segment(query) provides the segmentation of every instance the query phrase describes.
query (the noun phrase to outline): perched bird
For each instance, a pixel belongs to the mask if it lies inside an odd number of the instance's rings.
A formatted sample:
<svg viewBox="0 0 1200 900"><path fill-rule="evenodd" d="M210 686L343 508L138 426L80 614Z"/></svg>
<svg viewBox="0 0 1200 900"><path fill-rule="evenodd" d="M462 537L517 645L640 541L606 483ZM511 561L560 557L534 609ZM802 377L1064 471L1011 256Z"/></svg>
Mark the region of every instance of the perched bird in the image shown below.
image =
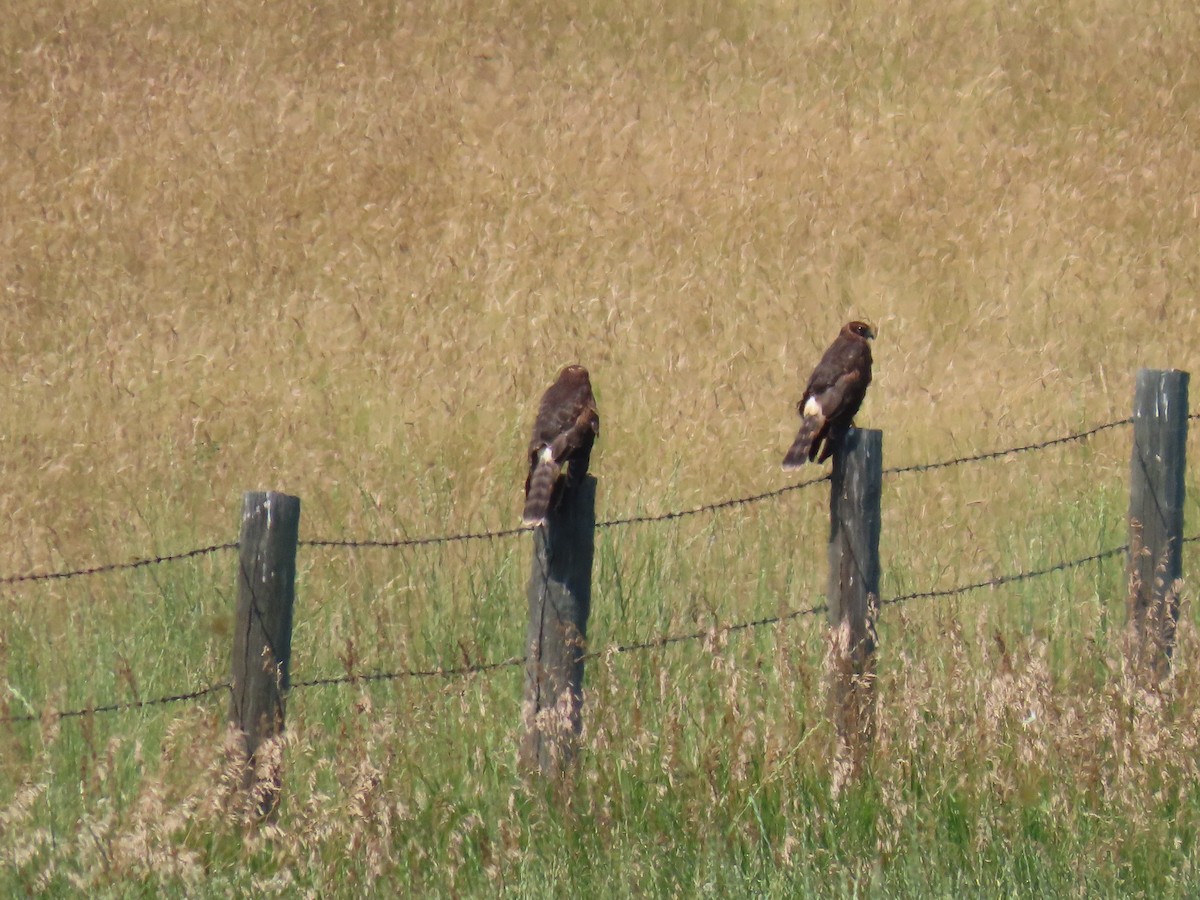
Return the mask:
<svg viewBox="0 0 1200 900"><path fill-rule="evenodd" d="M871 379L872 358L869 341L876 337L871 326L860 321L851 321L842 328L838 336L825 352L812 374L797 408L802 420L798 435L785 456L782 465L785 470L797 469L807 461L823 462L838 449L862 402Z"/></svg>
<svg viewBox="0 0 1200 900"><path fill-rule="evenodd" d="M529 527L544 524L552 503L558 500L562 483L577 484L587 472L592 446L599 432L599 417L587 370L581 365L569 365L561 370L555 382L543 396L534 425L529 450L530 468L525 487L526 499L522 522Z"/></svg>

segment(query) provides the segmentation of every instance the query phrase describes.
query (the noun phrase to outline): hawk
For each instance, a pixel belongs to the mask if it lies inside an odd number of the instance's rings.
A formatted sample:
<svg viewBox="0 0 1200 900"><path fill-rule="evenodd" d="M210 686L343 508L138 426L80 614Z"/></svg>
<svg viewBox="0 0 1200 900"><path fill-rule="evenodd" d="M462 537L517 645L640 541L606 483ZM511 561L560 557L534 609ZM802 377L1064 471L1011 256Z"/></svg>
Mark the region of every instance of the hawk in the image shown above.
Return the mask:
<svg viewBox="0 0 1200 900"><path fill-rule="evenodd" d="M524 526L544 525L551 504L558 494L563 480L576 485L587 472L592 446L599 432L599 417L587 370L581 365L569 365L561 370L555 382L542 396L529 447L530 468L525 487L526 499L523 516Z"/></svg>
<svg viewBox="0 0 1200 900"><path fill-rule="evenodd" d="M860 321L851 321L842 328L838 336L825 352L812 374L797 409L803 419L798 434L781 465L786 470L797 469L807 461L823 462L838 449L862 402L871 379L872 358L869 341L876 336L872 326Z"/></svg>

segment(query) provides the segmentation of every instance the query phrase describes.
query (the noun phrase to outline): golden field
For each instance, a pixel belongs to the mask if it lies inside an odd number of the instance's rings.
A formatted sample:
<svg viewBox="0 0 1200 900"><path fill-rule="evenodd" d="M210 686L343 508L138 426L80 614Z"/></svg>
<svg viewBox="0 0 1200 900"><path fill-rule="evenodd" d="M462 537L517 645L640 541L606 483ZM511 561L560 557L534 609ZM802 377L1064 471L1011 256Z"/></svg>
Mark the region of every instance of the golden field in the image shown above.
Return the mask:
<svg viewBox="0 0 1200 900"><path fill-rule="evenodd" d="M876 324L875 376L858 424L884 431L885 466L921 463L1050 439L1128 416L1138 367L1200 369L1199 8L1188 2L722 3L228 3L13 2L0 25L0 387L0 577L120 562L236 540L243 490L276 489L302 497L301 538L404 538L516 527L527 437L540 394L567 361L590 368L603 422L593 461L600 519L668 512L790 485L778 464L797 426L794 405L819 354L849 317ZM228 814L220 702L4 726L0 768L0 850L13 890L99 894L271 892L353 896L374 878L442 895L551 896L564 873L594 895L671 894L886 896L1145 893L1185 897L1197 886L1196 643L1187 590L1176 681L1162 696L1138 693L1119 663L1124 584L1118 559L998 590L887 608L882 612L878 755L867 786L843 801L831 793L818 618L643 654L607 654L588 669L584 764L569 816L545 809L512 771L520 676L298 690L290 700L285 802L277 829L248 839ZM234 573L231 555L70 581L0 585L2 709L13 716L192 689L226 677ZM1093 554L1124 543L1130 431L1115 428L1080 444L884 481L883 596L971 582ZM528 544L523 538L393 553L301 548L294 677L500 660L520 653ZM594 649L795 611L822 601L826 487L677 522L600 531L591 637ZM1195 474L1189 475L1188 533L1200 524Z"/></svg>
<svg viewBox="0 0 1200 900"><path fill-rule="evenodd" d="M1127 414L1137 366L1196 368L1200 205L1193 124L1200 88L1189 62L1200 28L1190 4L1075 3L1056 13L1028 4L824 4L799 12L786 5L493 4L435 5L151 4L20 4L3 27L4 152L0 158L4 307L2 339L5 571L80 565L187 542L232 539L243 489L277 488L303 497L306 534L425 532L511 525L518 513L522 453L537 398L562 363L580 360L592 370L603 413L601 515L717 498L787 483L776 463L796 424L792 406L819 352L851 315L877 323L876 379L859 422L885 431L888 462L914 462L1046 437Z"/></svg>

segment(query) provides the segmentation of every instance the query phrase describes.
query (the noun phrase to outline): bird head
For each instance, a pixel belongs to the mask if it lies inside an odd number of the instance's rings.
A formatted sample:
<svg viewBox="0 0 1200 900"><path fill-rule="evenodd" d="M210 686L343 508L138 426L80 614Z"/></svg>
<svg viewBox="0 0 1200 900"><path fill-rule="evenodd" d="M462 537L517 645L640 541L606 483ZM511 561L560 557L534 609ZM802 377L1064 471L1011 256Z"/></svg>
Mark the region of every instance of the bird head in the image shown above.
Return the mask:
<svg viewBox="0 0 1200 900"><path fill-rule="evenodd" d="M868 324L860 321L852 321L845 326L845 330L867 340L875 339L876 335L875 330Z"/></svg>
<svg viewBox="0 0 1200 900"><path fill-rule="evenodd" d="M564 367L560 372L558 378L565 379L576 382L580 382L589 380L589 374L587 370L584 366L577 364L571 364Z"/></svg>

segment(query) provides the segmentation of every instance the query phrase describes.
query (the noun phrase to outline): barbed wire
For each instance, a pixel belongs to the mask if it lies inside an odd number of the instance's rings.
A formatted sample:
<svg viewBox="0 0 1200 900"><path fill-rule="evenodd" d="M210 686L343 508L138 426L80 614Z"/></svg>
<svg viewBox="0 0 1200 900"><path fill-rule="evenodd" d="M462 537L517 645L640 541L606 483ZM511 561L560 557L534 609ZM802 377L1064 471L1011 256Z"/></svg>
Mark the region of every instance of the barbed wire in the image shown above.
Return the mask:
<svg viewBox="0 0 1200 900"><path fill-rule="evenodd" d="M580 659L587 661L613 655L660 649L668 646L775 625L828 611L828 604L819 604L776 615L675 634L666 634L645 640L618 644L584 654ZM293 681L291 689L413 679L464 677L524 665L527 658L514 656L500 660L455 666L348 674ZM1129 545L1125 544L1082 557L1036 569L1032 569L948 588L932 589L893 596L879 601L880 608L923 599L938 599L1029 580L1076 568L1128 552ZM63 719L99 713L118 712L197 699L232 686L227 680L200 689L153 699L111 703L67 711L50 713L54 718ZM9 723L41 721L43 714L26 714L0 718L0 722ZM1199 533L1181 539L1182 545L1200 542Z"/></svg>
<svg viewBox="0 0 1200 900"><path fill-rule="evenodd" d="M668 521L766 501L831 480L831 475L827 473L816 478L753 495L714 502L684 510L655 514L637 515L597 522L595 528L607 528L627 525L651 523Z"/></svg>
<svg viewBox="0 0 1200 900"><path fill-rule="evenodd" d="M1132 424L1132 417L1113 421L1079 432L1040 442L931 463L909 465L883 469L883 475L892 475L932 471L975 462L986 461L1028 452L1038 451L1064 444L1082 441L1096 434L1112 429Z"/></svg>
<svg viewBox="0 0 1200 900"><path fill-rule="evenodd" d="M896 596L880 601L880 606L894 605L921 599L941 598L958 595L980 589L1000 586L1032 579L1075 568L1111 557L1128 551L1130 545L1126 544L1078 559L1061 562L1044 568L998 576L981 581L946 589L933 589ZM1199 536L1188 540L1200 539Z"/></svg>
<svg viewBox="0 0 1200 900"><path fill-rule="evenodd" d="M606 656L610 653L627 653L659 649L675 644L693 641L710 639L718 635L727 635L757 628L780 624L809 615L814 615L828 610L827 604L820 604L815 606L799 609L783 614L765 617L744 622L732 623L675 635L665 635L652 639L626 644L618 644L606 650L598 650L583 655L582 660L585 661Z"/></svg>
<svg viewBox="0 0 1200 900"><path fill-rule="evenodd" d="M198 557L239 548L239 543L235 541L203 547L174 554L141 558L129 562L103 564L91 567L64 571L29 573L0 577L0 586L21 583L65 579L95 575L124 570L131 570Z"/></svg>
<svg viewBox="0 0 1200 900"><path fill-rule="evenodd" d="M231 686L227 680L205 687L182 693L142 700L114 702L65 711L53 711L41 714L21 714L0 718L0 722L14 723L40 721L47 715L56 720L82 717L99 713L123 712L132 710L195 700L216 692L228 690Z"/></svg>
<svg viewBox="0 0 1200 900"><path fill-rule="evenodd" d="M595 529L602 529L629 525L669 521L768 500L830 480L831 476L827 473L814 479L752 495L718 501L687 509L657 514L640 514L595 522ZM453 535L416 538L384 540L328 539L299 541L300 546L355 548L402 548L478 540L493 540L531 532L535 530L534 525L514 528Z"/></svg>
<svg viewBox="0 0 1200 900"><path fill-rule="evenodd" d="M298 546L336 548L374 548L390 549L433 545L482 540L494 540L533 531L532 525L513 528L490 531L416 538L394 539L315 539L298 541Z"/></svg>
<svg viewBox="0 0 1200 900"><path fill-rule="evenodd" d="M594 524L597 529L671 521L776 499L786 494L802 490L831 480L831 475L826 473L811 479L751 495L712 502L686 509L656 514L640 514L599 521ZM930 471L1045 449L1064 444L1082 441L1101 432L1132 424L1132 417L1105 423L1086 430L1035 443L929 463L887 468L882 471L884 476ZM301 541L302 546L364 548L397 548L475 540L490 540L513 536L533 531L532 526L499 530L437 537L391 540L323 540Z"/></svg>
<svg viewBox="0 0 1200 900"><path fill-rule="evenodd" d="M763 627L777 625L800 618L829 611L828 604L819 604L777 615L674 634L668 634L641 641L618 644L584 654L580 660L587 661L604 657L612 653L620 654L657 649L680 643L709 639L716 635L731 634ZM1076 559L1064 561L1043 568L1022 571L953 587L897 595L880 601L880 607L922 599L941 598L1038 578L1106 559L1128 551L1130 546L1126 544ZM368 681L395 680L409 677L468 676L503 668L524 665L527 660L522 657L512 657L499 661L463 666L339 676L292 683L294 687L344 684ZM1200 534L1181 539L1183 544L1200 542Z"/></svg>
<svg viewBox="0 0 1200 900"><path fill-rule="evenodd" d="M831 475L826 473L811 479L751 495L712 502L687 509L655 514L640 514L600 521L594 526L598 529L671 521L772 500L831 480ZM298 541L299 546L334 548L374 549L396 549L508 538L533 531L531 526L457 534L395 539L315 539ZM238 542L233 541L169 555L147 557L124 563L113 563L65 571L22 574L0 577L0 586L89 576L168 563L238 548ZM1036 443L935 462L883 469L884 476L930 471L1045 449L1059 445L1084 440L1100 432L1131 424L1132 417L1101 424L1087 430ZM1200 418L1200 414L1191 414L1188 420Z"/></svg>
<svg viewBox="0 0 1200 900"><path fill-rule="evenodd" d="M595 522L595 529L602 529L637 524L664 522L765 501L830 480L831 476L827 473L816 478L752 495L713 502L687 509L657 514L640 514ZM534 531L535 526L523 526L516 528L442 536L387 540L324 539L299 541L300 546L356 548L402 548L478 540L491 540L509 537Z"/></svg>
<svg viewBox="0 0 1200 900"><path fill-rule="evenodd" d="M415 669L392 671L381 671L366 673L349 673L345 675L317 678L293 682L292 689L310 687L333 686L380 681L400 680L410 678L416 679L442 677L446 678L461 677L488 672L504 668L523 665L527 660L523 657L511 657L503 660L452 667L441 667L419 670Z"/></svg>

